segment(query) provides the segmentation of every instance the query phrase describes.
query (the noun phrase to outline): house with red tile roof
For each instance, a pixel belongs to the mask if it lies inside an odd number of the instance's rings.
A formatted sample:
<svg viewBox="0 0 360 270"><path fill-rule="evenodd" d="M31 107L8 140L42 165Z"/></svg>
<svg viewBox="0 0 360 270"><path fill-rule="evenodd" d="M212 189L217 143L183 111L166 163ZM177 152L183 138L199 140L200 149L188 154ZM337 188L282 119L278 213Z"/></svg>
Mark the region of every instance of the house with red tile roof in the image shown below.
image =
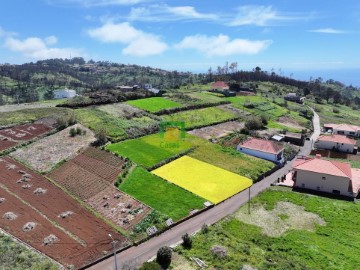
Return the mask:
<svg viewBox="0 0 360 270"><path fill-rule="evenodd" d="M221 90L229 90L229 85L223 81L217 81L212 84L212 89L215 90L215 89L223 91Z"/></svg>
<svg viewBox="0 0 360 270"><path fill-rule="evenodd" d="M249 139L242 143L237 146L237 150L243 153L264 159L271 161L277 164L283 164L284 162L284 147L283 147L279 144L273 141L266 140L255 138L249 138Z"/></svg>
<svg viewBox="0 0 360 270"><path fill-rule="evenodd" d="M316 149L324 149L349 153L353 153L355 148L356 149L357 149L356 144L356 140L349 138L344 135L332 134L334 135L323 135L318 138L314 145Z"/></svg>
<svg viewBox="0 0 360 270"><path fill-rule="evenodd" d="M324 124L324 128L326 131L330 131L334 134L345 135L347 136L360 137L360 127L358 126L347 124L335 124L327 123L329 124Z"/></svg>
<svg viewBox="0 0 360 270"><path fill-rule="evenodd" d="M293 166L293 173L294 187L302 188L345 196L355 197L358 195L360 187L360 169L354 169L347 163L334 160L330 160L322 159L320 154L313 158L304 158L295 160Z"/></svg>

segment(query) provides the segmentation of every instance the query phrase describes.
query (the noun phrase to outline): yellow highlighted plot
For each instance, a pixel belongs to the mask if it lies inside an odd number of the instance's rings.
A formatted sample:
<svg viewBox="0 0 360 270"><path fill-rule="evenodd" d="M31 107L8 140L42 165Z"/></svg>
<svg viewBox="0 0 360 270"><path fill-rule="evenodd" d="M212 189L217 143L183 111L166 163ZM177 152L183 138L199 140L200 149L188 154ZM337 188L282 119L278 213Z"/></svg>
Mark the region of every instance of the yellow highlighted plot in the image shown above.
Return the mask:
<svg viewBox="0 0 360 270"><path fill-rule="evenodd" d="M252 185L252 180L212 165L187 156L184 156L159 168L152 171L152 173L165 179L170 182L175 184L216 204L249 187Z"/></svg>

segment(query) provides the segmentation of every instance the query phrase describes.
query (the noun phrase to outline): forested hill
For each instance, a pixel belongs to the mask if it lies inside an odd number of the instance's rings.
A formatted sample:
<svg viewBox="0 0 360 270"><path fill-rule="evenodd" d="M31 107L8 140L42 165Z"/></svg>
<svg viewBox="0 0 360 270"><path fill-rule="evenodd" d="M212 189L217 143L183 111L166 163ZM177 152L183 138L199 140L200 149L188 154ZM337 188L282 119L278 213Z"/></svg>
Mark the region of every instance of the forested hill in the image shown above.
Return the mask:
<svg viewBox="0 0 360 270"><path fill-rule="evenodd" d="M188 72L168 71L156 68L136 65L112 63L107 61L86 61L81 57L69 59L49 59L20 65L0 64L0 104L20 102L33 102L51 97L53 90L66 87L76 90L79 94L100 90L111 89L118 85L141 85L149 82L153 87L165 90L171 89L175 90L184 85L192 86L196 84L206 84L218 80L223 80L232 85L241 86L249 82L253 83L265 81L277 84L293 86L291 92L295 87L300 95L312 95L320 101L324 100L347 104L354 103L360 106L360 93L359 89L331 80L324 81L320 78L309 81L301 81L271 72L264 71L257 67L250 71L238 70L238 63L226 64L222 67L218 66L214 72L211 67L206 73L198 74Z"/></svg>

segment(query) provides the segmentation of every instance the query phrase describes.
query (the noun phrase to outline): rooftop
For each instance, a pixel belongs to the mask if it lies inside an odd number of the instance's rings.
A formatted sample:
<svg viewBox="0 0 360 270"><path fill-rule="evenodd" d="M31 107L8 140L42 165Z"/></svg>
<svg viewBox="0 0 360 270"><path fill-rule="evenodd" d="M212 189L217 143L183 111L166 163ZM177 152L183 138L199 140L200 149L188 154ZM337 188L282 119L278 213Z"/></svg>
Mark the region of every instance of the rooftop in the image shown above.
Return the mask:
<svg viewBox="0 0 360 270"><path fill-rule="evenodd" d="M347 144L356 145L356 140L354 140L343 135L339 135L336 134L332 135L323 135L318 138L318 141L325 141L339 143Z"/></svg>
<svg viewBox="0 0 360 270"><path fill-rule="evenodd" d="M228 88L229 86L228 84L223 81L217 81L216 83L215 81L212 85L213 88Z"/></svg>
<svg viewBox="0 0 360 270"><path fill-rule="evenodd" d="M284 150L284 148L280 145L272 141L265 140L254 138L250 138L241 144L239 146L250 149L273 154L277 154Z"/></svg>
<svg viewBox="0 0 360 270"><path fill-rule="evenodd" d="M352 179L352 171L349 163L339 162L341 161L329 160L321 159L321 156L314 158L296 159L293 164L293 169L318 173L336 176L342 177L346 177Z"/></svg>
<svg viewBox="0 0 360 270"><path fill-rule="evenodd" d="M360 131L360 127L358 126L346 124L337 124L327 123L329 124L324 124L325 129L326 128L330 128L343 131L354 132Z"/></svg>

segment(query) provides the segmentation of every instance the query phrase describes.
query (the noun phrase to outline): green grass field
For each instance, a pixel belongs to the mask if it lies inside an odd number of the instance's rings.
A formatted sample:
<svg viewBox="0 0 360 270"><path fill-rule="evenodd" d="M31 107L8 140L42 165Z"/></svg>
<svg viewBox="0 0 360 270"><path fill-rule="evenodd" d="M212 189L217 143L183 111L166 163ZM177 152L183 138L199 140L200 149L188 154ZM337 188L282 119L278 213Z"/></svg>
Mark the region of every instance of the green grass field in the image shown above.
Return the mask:
<svg viewBox="0 0 360 270"><path fill-rule="evenodd" d="M290 132L299 133L301 132L301 130L296 128L290 127L274 121L270 120L266 126L268 128L272 128L280 130L286 130Z"/></svg>
<svg viewBox="0 0 360 270"><path fill-rule="evenodd" d="M187 216L192 209L202 209L205 199L199 197L177 186L166 181L155 175L150 173L143 168L137 166L120 187L121 190L148 205L154 209L170 217L175 221Z"/></svg>
<svg viewBox="0 0 360 270"><path fill-rule="evenodd" d="M163 137L158 133L118 143L112 144L107 146L107 149L124 157L127 157L139 165L141 165L148 168L160 162L178 154L185 151L189 149L193 146L192 142L187 138L191 138L191 136L187 136L184 140L180 139L175 141L167 140L166 137Z"/></svg>
<svg viewBox="0 0 360 270"><path fill-rule="evenodd" d="M44 117L49 117L56 118L62 115L66 115L70 114L71 110L69 110L71 109L50 107L48 108L27 109L16 111L4 112L0 113L0 126L4 125L15 124L22 124L28 122L34 121Z"/></svg>
<svg viewBox="0 0 360 270"><path fill-rule="evenodd" d="M147 111L152 112L156 112L165 109L170 108L179 107L182 105L179 103L165 98L159 97L152 97L150 98L133 100L125 102L128 104Z"/></svg>
<svg viewBox="0 0 360 270"><path fill-rule="evenodd" d="M274 224L265 223L262 225L281 229L284 223L290 223L290 230L279 236L267 236L260 227L243 222L237 217L238 213L247 218L259 222L264 216L252 217L256 212L248 216L247 211L247 204L237 213L225 219L210 227L208 233L200 233L193 237L193 248L188 250L178 246L175 250L187 258L194 257L200 258L207 263L209 269L227 270L244 269L243 265L247 265L259 270L272 269L286 269L301 270L309 269L316 270L340 270L357 269L360 262L360 257L356 251L360 249L360 235L356 232L360 225L360 205L356 203L280 190L268 190L252 200L252 209L259 206L265 207L266 214L274 213L273 211L278 202L285 202L295 205L303 206L305 211L298 212L299 217L295 216L295 220L291 220L289 216L285 214L273 215ZM326 222L324 226L317 225L311 230L295 227L300 224L311 227L304 221L310 212L316 214ZM226 248L228 254L223 258L219 258L210 251L215 244Z"/></svg>
<svg viewBox="0 0 360 270"><path fill-rule="evenodd" d="M93 130L97 130L101 128L106 129L107 135L109 137L114 141L124 139L133 136L144 134L146 134L149 127L158 125L156 121L146 116L138 118L133 118L129 120L124 118L118 118L111 115L103 111L96 109L75 109L77 120L84 125Z"/></svg>
<svg viewBox="0 0 360 270"><path fill-rule="evenodd" d="M233 119L237 117L234 113L223 110L217 107L208 107L208 108L186 111L181 112L163 116L164 121L180 121L185 122L185 128L190 129L215 123L222 122L228 120Z"/></svg>
<svg viewBox="0 0 360 270"><path fill-rule="evenodd" d="M206 162L224 169L237 174L245 176L254 180L259 176L267 171L271 169L275 166L272 162L261 159L244 154L239 152L234 149L230 148L224 148L219 145L208 142L202 139L201 142L197 142L198 147L192 152L188 154L190 156L199 160Z"/></svg>

